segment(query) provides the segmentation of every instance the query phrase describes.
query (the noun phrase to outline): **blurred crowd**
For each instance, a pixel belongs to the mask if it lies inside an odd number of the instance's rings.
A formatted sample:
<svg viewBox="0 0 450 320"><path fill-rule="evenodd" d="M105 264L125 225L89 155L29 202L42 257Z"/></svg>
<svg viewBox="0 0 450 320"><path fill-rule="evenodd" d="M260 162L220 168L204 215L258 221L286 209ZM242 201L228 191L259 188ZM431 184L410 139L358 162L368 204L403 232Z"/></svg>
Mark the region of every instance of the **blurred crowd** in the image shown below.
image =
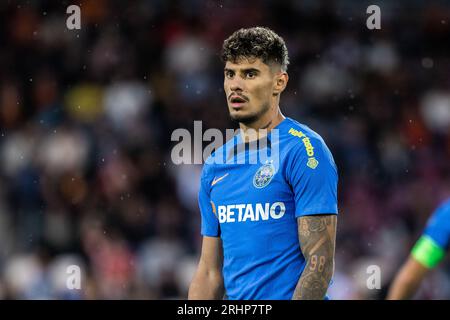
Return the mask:
<svg viewBox="0 0 450 320"><path fill-rule="evenodd" d="M285 39L290 54L289 83L280 100L283 113L309 126L322 135L333 153L339 170L339 215L335 275L329 294L332 299L383 299L394 274L408 254L434 208L450 194L450 6L443 1L376 1L381 9L381 31L366 28L367 1L284 1L276 0L250 1L156 0L14 1L0 2L0 299L184 299L197 263L201 242L197 192L201 165L174 165L171 159L171 133L179 127L193 131L194 120L201 120L203 128L236 128L237 124L230 121L223 91L223 67L219 57L223 40L238 28L260 25L270 27ZM427 299L450 299L450 265L447 259L427 278L416 297ZM77 3L81 9L81 30L69 30L66 26L66 7ZM369 290L366 285L370 264L381 267L381 290ZM81 290L69 290L66 285L70 264L81 268Z"/></svg>

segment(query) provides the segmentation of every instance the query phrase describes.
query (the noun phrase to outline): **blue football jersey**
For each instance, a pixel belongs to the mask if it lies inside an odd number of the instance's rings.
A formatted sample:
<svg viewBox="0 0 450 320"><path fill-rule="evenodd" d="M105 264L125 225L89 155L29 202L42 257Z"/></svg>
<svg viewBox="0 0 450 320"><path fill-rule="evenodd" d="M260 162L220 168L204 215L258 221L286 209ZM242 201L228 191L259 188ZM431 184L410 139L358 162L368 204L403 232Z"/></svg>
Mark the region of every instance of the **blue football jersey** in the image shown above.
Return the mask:
<svg viewBox="0 0 450 320"><path fill-rule="evenodd" d="M435 210L429 220L425 229L424 234L430 238L440 247L444 250L448 249L450 245L450 199L447 199Z"/></svg>
<svg viewBox="0 0 450 320"><path fill-rule="evenodd" d="M291 299L300 276L305 266L305 261L299 244L297 218L305 215L326 214L337 214L337 186L338 178L337 169L332 156L323 139L308 127L286 117L279 125L269 132L267 144L254 149L243 143L240 133L231 139L208 158L203 167L199 193L199 205L201 213L201 232L203 236L221 237L223 246L223 275L226 292L228 299ZM256 155L259 161L254 161Z"/></svg>

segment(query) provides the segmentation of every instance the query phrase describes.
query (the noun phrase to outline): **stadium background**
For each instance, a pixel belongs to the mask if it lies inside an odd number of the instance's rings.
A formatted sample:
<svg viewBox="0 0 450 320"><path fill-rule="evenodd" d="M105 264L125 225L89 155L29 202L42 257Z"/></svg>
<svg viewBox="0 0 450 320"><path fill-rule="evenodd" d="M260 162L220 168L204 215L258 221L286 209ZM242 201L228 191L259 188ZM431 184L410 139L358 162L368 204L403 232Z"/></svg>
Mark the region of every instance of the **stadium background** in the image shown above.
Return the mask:
<svg viewBox="0 0 450 320"><path fill-rule="evenodd" d="M158 1L1 1L0 6L0 298L49 299L183 299L197 262L200 244L197 192L201 165L174 166L170 159L172 131L178 127L193 131L193 120L203 120L203 129L236 127L229 121L222 87L223 76L219 53L223 39L238 28L258 25L269 26L285 38L290 54L289 85L280 102L283 113L310 126L323 136L333 153L339 169L339 216L335 278L329 294L334 299L382 299L394 274L418 237L428 216L440 201L450 194L450 5L444 1L286 1ZM425 282L417 296L426 299L450 298L450 267L447 259ZM74 264L82 268L82 290L66 290L66 266ZM68 30L66 8L71 4L81 5L81 30ZM372 3L381 7L381 30L368 30L366 9ZM368 265L380 265L382 290L369 290L366 286Z"/></svg>

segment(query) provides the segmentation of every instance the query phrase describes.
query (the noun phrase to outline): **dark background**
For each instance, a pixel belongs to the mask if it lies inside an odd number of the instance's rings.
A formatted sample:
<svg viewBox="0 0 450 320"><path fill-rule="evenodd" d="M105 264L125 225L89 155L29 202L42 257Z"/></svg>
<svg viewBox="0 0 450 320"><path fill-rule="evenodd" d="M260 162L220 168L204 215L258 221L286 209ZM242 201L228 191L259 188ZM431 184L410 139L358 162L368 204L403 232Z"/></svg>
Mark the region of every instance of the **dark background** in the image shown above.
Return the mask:
<svg viewBox="0 0 450 320"><path fill-rule="evenodd" d="M222 1L169 1L159 0L125 1L88 0L80 1L0 1L0 298L43 299L184 299L197 262L201 241L197 194L201 165L174 165L171 159L171 133L179 127L193 131L194 120L202 120L203 129L237 127L229 120L223 88L223 66L219 58L222 41L239 27L269 26L285 39L290 55L289 84L281 99L281 112L311 127L325 138L339 169L339 217L334 281L329 293L332 299L383 299L394 274L419 236L428 217L440 202L450 195L450 4L445 1ZM426 299L450 298L450 270L448 259L426 279L417 296ZM68 290L66 267L73 264L82 267L82 290ZM71 3L81 6L81 30L68 30L66 9ZM368 30L366 9L371 3L381 7L381 30ZM382 290L369 290L366 286L368 265L380 265Z"/></svg>

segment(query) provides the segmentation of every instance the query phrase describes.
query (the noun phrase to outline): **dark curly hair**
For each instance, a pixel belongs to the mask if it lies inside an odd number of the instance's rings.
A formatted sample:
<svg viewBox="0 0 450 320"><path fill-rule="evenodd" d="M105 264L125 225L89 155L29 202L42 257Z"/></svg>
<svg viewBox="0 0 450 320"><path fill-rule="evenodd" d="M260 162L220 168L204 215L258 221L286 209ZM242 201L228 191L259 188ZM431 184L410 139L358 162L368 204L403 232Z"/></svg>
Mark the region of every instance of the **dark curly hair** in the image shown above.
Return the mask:
<svg viewBox="0 0 450 320"><path fill-rule="evenodd" d="M242 58L260 58L265 64L276 63L280 65L282 70L286 72L289 62L288 51L283 38L270 29L265 27L252 27L254 28L242 29L236 31L228 38L224 41L222 51L221 57L224 64L228 61L235 62Z"/></svg>

